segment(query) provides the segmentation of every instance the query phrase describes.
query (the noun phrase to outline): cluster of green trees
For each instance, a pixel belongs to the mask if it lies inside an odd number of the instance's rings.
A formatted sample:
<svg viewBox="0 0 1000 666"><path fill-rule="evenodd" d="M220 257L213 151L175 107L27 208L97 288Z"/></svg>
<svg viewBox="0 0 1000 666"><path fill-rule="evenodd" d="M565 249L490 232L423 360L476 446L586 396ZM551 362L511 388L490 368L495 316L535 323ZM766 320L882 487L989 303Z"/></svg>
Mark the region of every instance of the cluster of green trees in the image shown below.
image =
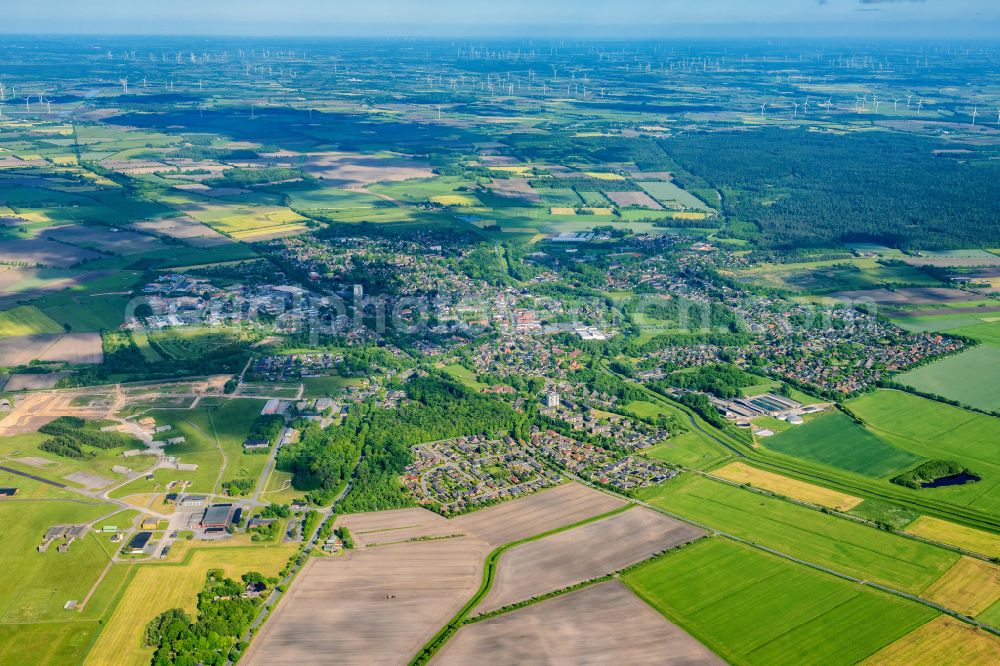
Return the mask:
<svg viewBox="0 0 1000 666"><path fill-rule="evenodd" d="M144 646L156 648L152 660L152 666L220 666L231 660L236 662L244 645L236 643L249 627L257 613L263 597L247 598L242 596L249 583L274 583L255 571L244 574L241 582L224 577L222 569L210 570L205 587L199 595L197 620L193 621L182 609L176 608L161 613L148 624L144 633Z"/></svg>
<svg viewBox="0 0 1000 666"><path fill-rule="evenodd" d="M284 425L284 418L280 415L259 415L252 425L248 434L248 439L265 439L273 445L280 433Z"/></svg>
<svg viewBox="0 0 1000 666"><path fill-rule="evenodd" d="M849 132L844 135L772 128L749 132L692 132L678 135L662 146L688 170L704 175L713 187L726 191L725 210L729 218L754 224L758 233L742 235L769 247L792 248L806 246L821 247L852 240L869 240L906 248L928 249L977 246L995 247L1000 240L1000 228L995 223L995 202L1000 196L1000 163L991 158L990 151L973 147L959 160L934 156L933 150L941 145L939 140L892 132Z"/></svg>
<svg viewBox="0 0 1000 666"><path fill-rule="evenodd" d="M293 473L293 488L307 492L308 499L322 505L328 504L339 489L351 476L358 462L362 444L354 435L362 428L361 415L352 410L341 424L324 430L316 422L312 422L301 432L299 441L285 446L279 451L276 464L278 469Z"/></svg>
<svg viewBox="0 0 1000 666"><path fill-rule="evenodd" d="M735 366L728 364L714 364L700 367L687 371L679 371L671 373L662 382L673 387L709 393L719 398L728 399L739 397L741 393L740 389L757 384L759 380L754 376Z"/></svg>
<svg viewBox="0 0 1000 666"><path fill-rule="evenodd" d="M98 430L86 428L87 422L82 418L67 416L63 416L39 428L39 432L52 436L39 445L40 450L64 457L76 459L94 458L96 454L92 449L110 449L128 446L132 439L117 432L102 432Z"/></svg>
<svg viewBox="0 0 1000 666"><path fill-rule="evenodd" d="M304 174L300 169L277 167L268 167L270 168L252 169L232 168L222 171L221 178L216 178L205 182L214 187L244 187L303 178Z"/></svg>
<svg viewBox="0 0 1000 666"><path fill-rule="evenodd" d="M474 434L503 435L528 429L527 417L514 411L509 405L492 397L475 393L458 383L439 375L416 378L406 386L407 397L413 402L392 410L366 405L363 414L359 414L362 423L356 434L363 442L363 454L350 492L337 509L346 513L390 509L410 505L412 500L404 494L398 478L412 459L409 448L415 444Z"/></svg>
<svg viewBox="0 0 1000 666"><path fill-rule="evenodd" d="M924 483L930 483L936 480L952 476L967 475L969 481L977 481L982 478L957 461L932 460L922 464L915 468L892 478L890 482L915 489L920 489Z"/></svg>
<svg viewBox="0 0 1000 666"><path fill-rule="evenodd" d="M510 433L526 426L527 418L500 401L471 391L460 384L438 375L413 379L405 388L410 402L396 409L379 408L372 403L357 405L341 423L323 430L316 426L307 428L298 442L283 448L278 457L278 468L293 473L293 487L308 492L309 499L319 504L328 504L353 474L351 490L338 507L343 513L397 508L411 504L398 479L411 459L410 447L419 443L465 435Z"/></svg>
<svg viewBox="0 0 1000 666"><path fill-rule="evenodd" d="M231 496L244 496L249 494L255 487L256 483L254 479L250 478L240 478L222 482L222 488L225 494Z"/></svg>

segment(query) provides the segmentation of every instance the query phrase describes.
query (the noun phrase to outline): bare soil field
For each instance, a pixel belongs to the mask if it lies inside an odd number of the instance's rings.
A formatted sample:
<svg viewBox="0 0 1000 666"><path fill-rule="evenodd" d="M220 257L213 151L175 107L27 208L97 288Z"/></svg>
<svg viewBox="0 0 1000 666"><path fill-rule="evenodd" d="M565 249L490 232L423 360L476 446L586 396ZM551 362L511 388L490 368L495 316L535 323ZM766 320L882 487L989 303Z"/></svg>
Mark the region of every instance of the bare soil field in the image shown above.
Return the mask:
<svg viewBox="0 0 1000 666"><path fill-rule="evenodd" d="M479 586L488 545L476 538L456 538L390 545L345 552L342 556L310 560L287 595L252 643L243 661L248 664L289 665L310 664L406 664L435 633L453 617Z"/></svg>
<svg viewBox="0 0 1000 666"><path fill-rule="evenodd" d="M527 178L509 178L507 179L495 179L490 183L489 188L497 194L502 196L520 199L528 203L541 204L541 198L537 191L530 187Z"/></svg>
<svg viewBox="0 0 1000 666"><path fill-rule="evenodd" d="M0 246L0 262L7 263L18 263L29 266L40 265L44 266L67 267L102 256L100 253L90 250L47 239L14 239L4 241Z"/></svg>
<svg viewBox="0 0 1000 666"><path fill-rule="evenodd" d="M95 249L100 248L112 254L121 255L130 255L159 250L165 247L159 240L152 236L140 234L128 231L113 231L108 228L100 228L76 225L68 225L48 228L42 235L45 238L87 249Z"/></svg>
<svg viewBox="0 0 1000 666"><path fill-rule="evenodd" d="M35 359L46 361L62 361L72 363L100 363L104 360L100 333L51 333L9 337L0 339L0 365L9 366L26 365Z"/></svg>
<svg viewBox="0 0 1000 666"><path fill-rule="evenodd" d="M232 243L232 240L207 226L189 217L180 216L172 218L136 222L132 226L137 229L160 234L187 242L197 247L210 247Z"/></svg>
<svg viewBox="0 0 1000 666"><path fill-rule="evenodd" d="M491 590L476 611L483 613L616 571L666 550L704 535L704 531L645 508L637 507L601 520L514 547L501 555L497 565L497 574Z"/></svg>
<svg viewBox="0 0 1000 666"><path fill-rule="evenodd" d="M844 291L832 294L834 298L847 301L867 301L882 305L926 305L977 300L976 295L957 289L927 287L929 288L903 288L893 291L879 289Z"/></svg>
<svg viewBox="0 0 1000 666"><path fill-rule="evenodd" d="M54 388L59 379L69 375L69 372L52 372L54 373L34 374L23 374L13 375L6 385L4 390L9 391L40 390Z"/></svg>
<svg viewBox="0 0 1000 666"><path fill-rule="evenodd" d="M609 191L604 194L620 207L625 208L636 205L644 208L656 210L664 210L661 205L644 192L623 192Z"/></svg>
<svg viewBox="0 0 1000 666"><path fill-rule="evenodd" d="M512 501L490 507L454 518L449 521L453 531L476 535L486 541L493 547L512 542L611 511L625 505L625 501L576 483L568 483Z"/></svg>
<svg viewBox="0 0 1000 666"><path fill-rule="evenodd" d="M458 529L452 526L450 521L439 515L421 508L410 508L397 510L348 515L341 517L337 524L348 527L358 548L401 542L422 537L434 537L447 536L459 533Z"/></svg>
<svg viewBox="0 0 1000 666"><path fill-rule="evenodd" d="M316 655L329 655L328 663L405 664L471 598L481 583L485 558L496 546L540 533L616 509L625 502L574 482L453 519L446 519L426 510L417 508L342 516L337 523L348 527L358 547L339 556L311 560L253 643L246 657L251 664L326 663Z"/></svg>
<svg viewBox="0 0 1000 666"><path fill-rule="evenodd" d="M720 658L635 596L619 581L609 581L535 604L510 613L465 626L442 649L431 662L443 666L473 664L483 665L560 664L725 664Z"/></svg>
<svg viewBox="0 0 1000 666"><path fill-rule="evenodd" d="M391 182L419 178L430 178L435 175L426 162L401 158L388 158L365 156L353 153L327 152L310 154L303 167L304 171L323 180L327 184L340 187L345 186L361 186L378 182Z"/></svg>

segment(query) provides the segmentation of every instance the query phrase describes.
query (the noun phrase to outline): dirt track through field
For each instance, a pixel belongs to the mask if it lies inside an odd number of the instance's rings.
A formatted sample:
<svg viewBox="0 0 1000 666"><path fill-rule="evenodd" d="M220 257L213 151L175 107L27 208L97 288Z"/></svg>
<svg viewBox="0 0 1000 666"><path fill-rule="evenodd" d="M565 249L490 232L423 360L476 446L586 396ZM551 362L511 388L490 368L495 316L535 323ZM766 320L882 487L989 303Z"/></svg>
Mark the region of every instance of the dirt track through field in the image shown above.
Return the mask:
<svg viewBox="0 0 1000 666"><path fill-rule="evenodd" d="M550 664L723 664L722 660L681 629L640 600L619 581L609 581L535 604L522 609L462 627L431 662L436 666Z"/></svg>
<svg viewBox="0 0 1000 666"><path fill-rule="evenodd" d="M405 664L473 596L480 585L486 556L497 546L606 513L625 505L624 501L575 483L564 485L450 520L419 508L342 516L337 523L348 527L359 548L334 557L310 560L251 646L244 661L250 664Z"/></svg>
<svg viewBox="0 0 1000 666"><path fill-rule="evenodd" d="M381 546L347 553L337 558L310 560L290 592L253 642L245 660L246 664L291 665L328 663L347 664L405 664L440 627L447 623L479 586L483 569L482 562L490 548L480 540L471 537Z"/></svg>
<svg viewBox="0 0 1000 666"><path fill-rule="evenodd" d="M533 494L518 500L497 505L455 518L449 521L456 531L474 534L494 546L510 543L594 516L609 512L625 505L625 501L575 483L571 483Z"/></svg>
<svg viewBox="0 0 1000 666"><path fill-rule="evenodd" d="M474 612L481 613L560 589L619 570L629 565L649 558L658 553L704 535L704 531L645 508L632 508L622 513L515 547L502 554L497 565L497 575L490 592Z"/></svg>

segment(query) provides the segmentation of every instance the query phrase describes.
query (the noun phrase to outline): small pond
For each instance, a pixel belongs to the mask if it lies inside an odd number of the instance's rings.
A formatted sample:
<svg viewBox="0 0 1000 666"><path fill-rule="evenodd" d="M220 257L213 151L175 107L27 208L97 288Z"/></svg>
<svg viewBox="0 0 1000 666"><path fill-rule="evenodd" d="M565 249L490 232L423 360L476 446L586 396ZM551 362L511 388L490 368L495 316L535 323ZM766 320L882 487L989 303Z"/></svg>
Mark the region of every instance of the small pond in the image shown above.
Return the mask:
<svg viewBox="0 0 1000 666"><path fill-rule="evenodd" d="M920 487L927 488L931 488L951 486L962 485L969 483L977 482L981 480L981 476L967 472L941 477L935 479L931 481L922 483Z"/></svg>

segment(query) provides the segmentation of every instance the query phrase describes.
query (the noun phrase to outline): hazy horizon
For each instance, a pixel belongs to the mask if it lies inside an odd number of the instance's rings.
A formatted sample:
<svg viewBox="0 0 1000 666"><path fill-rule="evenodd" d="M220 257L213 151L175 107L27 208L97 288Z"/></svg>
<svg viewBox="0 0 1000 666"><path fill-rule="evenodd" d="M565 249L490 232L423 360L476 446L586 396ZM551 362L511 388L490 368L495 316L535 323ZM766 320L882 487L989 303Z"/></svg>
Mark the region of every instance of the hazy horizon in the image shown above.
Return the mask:
<svg viewBox="0 0 1000 666"><path fill-rule="evenodd" d="M211 3L177 0L165 6L138 7L122 0L98 0L84 4L57 0L39 5L20 4L6 9L3 34L164 35L221 36L382 37L413 37L470 38L493 37L609 39L632 38L719 37L832 38L836 37L982 39L1000 35L1000 4L986 0L776 0L761 5L733 0L704 0L696 5L678 0L634 0L625 6L591 0L555 0L545 3L516 0L497 2L442 0L420 5L404 0L372 0L363 4L331 6L319 0L291 0L277 5L220 0Z"/></svg>

